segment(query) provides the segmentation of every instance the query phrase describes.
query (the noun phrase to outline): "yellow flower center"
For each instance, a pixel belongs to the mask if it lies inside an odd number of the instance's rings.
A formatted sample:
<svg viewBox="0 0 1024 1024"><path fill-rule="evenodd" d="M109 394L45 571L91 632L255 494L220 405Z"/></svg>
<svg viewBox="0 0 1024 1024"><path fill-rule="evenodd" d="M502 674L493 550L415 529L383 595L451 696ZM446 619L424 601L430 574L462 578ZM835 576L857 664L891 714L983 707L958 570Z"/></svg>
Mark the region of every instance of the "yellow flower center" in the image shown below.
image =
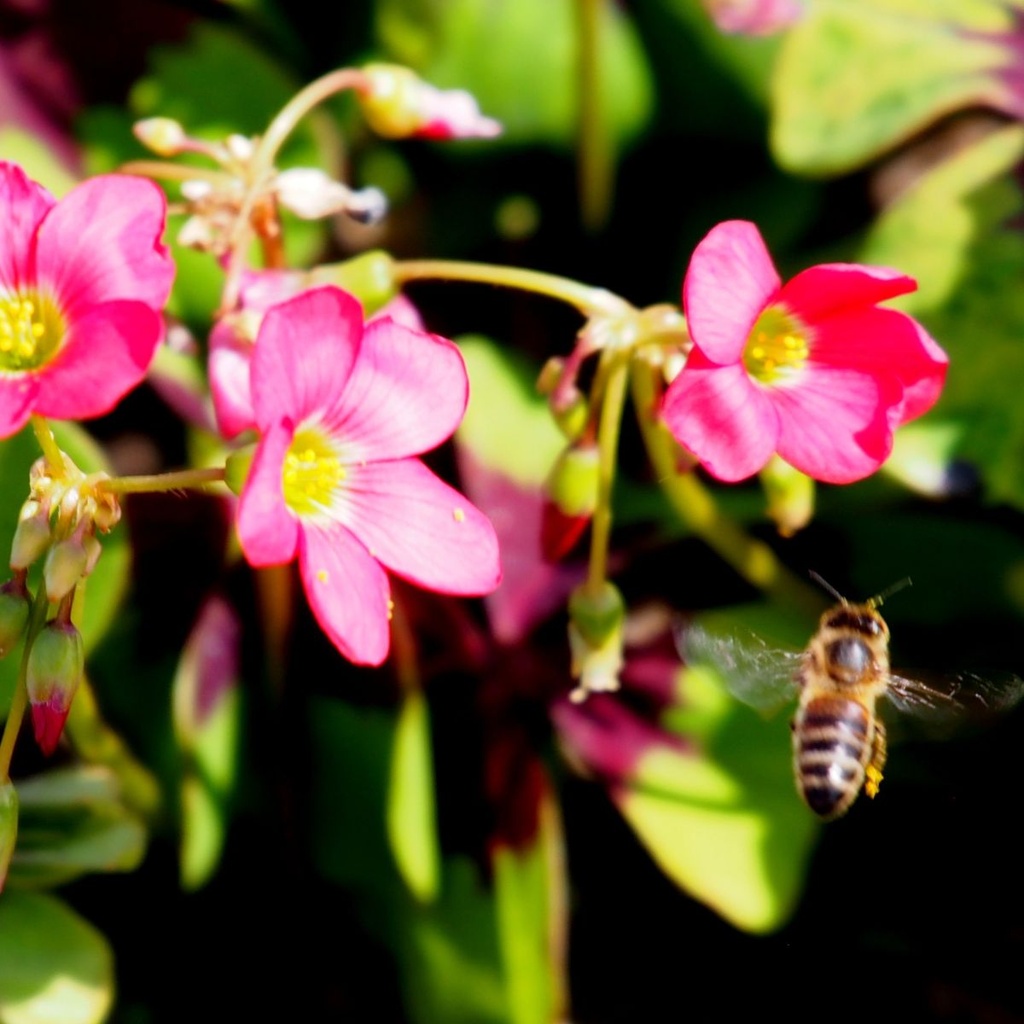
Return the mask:
<svg viewBox="0 0 1024 1024"><path fill-rule="evenodd" d="M0 296L0 370L13 371L32 370L46 363L57 350L65 333L64 321L55 304L49 298L32 292L25 294L9 294Z"/></svg>
<svg viewBox="0 0 1024 1024"><path fill-rule="evenodd" d="M749 335L743 355L745 367L752 377L763 383L770 384L783 377L790 376L804 366L809 356L809 347L804 326L796 319L780 309L773 307L764 311L758 319Z"/></svg>
<svg viewBox="0 0 1024 1024"><path fill-rule="evenodd" d="M283 469L283 485L286 504L296 515L305 516L328 512L333 504L334 495L347 474L329 437L317 430L307 428L297 432L286 456Z"/></svg>

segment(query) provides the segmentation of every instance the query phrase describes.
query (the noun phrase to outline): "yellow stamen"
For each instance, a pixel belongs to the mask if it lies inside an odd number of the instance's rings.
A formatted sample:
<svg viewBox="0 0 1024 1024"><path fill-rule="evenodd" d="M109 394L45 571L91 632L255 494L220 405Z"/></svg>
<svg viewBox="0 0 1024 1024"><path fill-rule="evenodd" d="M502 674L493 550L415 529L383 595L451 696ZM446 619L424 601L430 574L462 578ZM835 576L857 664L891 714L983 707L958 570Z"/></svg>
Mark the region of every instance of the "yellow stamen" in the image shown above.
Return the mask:
<svg viewBox="0 0 1024 1024"><path fill-rule="evenodd" d="M771 383L800 370L808 360L810 352L807 329L794 317L777 307L769 307L758 319L750 335L743 356L745 367L752 377L763 383Z"/></svg>
<svg viewBox="0 0 1024 1024"><path fill-rule="evenodd" d="M331 508L337 491L348 474L337 454L337 444L329 435L317 429L307 428L296 433L285 459L283 469L283 485L285 501L291 510L301 516L327 512Z"/></svg>
<svg viewBox="0 0 1024 1024"><path fill-rule="evenodd" d="M455 521L460 523L465 521L465 513L463 509L458 507L453 510L453 518Z"/></svg>
<svg viewBox="0 0 1024 1024"><path fill-rule="evenodd" d="M34 369L46 363L58 348L65 334L63 319L52 301L44 297L29 298L16 294L0 295L0 370L19 371Z"/></svg>

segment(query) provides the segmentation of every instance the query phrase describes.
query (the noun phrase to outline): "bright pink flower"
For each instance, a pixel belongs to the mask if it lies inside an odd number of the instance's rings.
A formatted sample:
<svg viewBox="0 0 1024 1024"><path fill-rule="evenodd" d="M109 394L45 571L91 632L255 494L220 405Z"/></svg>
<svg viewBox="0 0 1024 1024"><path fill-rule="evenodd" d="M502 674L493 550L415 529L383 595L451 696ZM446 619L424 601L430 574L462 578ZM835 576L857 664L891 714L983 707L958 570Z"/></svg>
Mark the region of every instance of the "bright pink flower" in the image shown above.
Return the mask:
<svg viewBox="0 0 1024 1024"><path fill-rule="evenodd" d="M115 175L98 176L79 185L59 202L14 164L0 162L0 438L19 431L33 412L61 419L81 419L105 414L143 378L163 333L162 310L170 290L175 269L161 241L167 207L161 190L145 179Z"/></svg>
<svg viewBox="0 0 1024 1024"><path fill-rule="evenodd" d="M250 271L244 275L240 296L241 313L219 320L210 335L208 368L211 394L218 428L223 437L229 440L256 426L250 389L250 364L254 343L263 314L273 306L298 294L309 287L309 275L299 271ZM425 328L416 308L405 296L397 295L369 319L388 316L409 329L421 331Z"/></svg>
<svg viewBox="0 0 1024 1024"><path fill-rule="evenodd" d="M465 412L469 381L459 349L446 339L408 329L387 318L364 324L360 303L339 288L323 287L302 294L266 312L251 362L252 399L260 438L239 504L238 529L245 556L255 566L284 564L298 557L304 588L321 627L343 655L360 664L381 664L389 650L389 585L385 569L427 589L451 594L478 595L492 591L500 580L497 540L490 520L413 456L437 446L453 433Z"/></svg>
<svg viewBox="0 0 1024 1024"><path fill-rule="evenodd" d="M948 363L945 353L914 319L899 311L878 307L878 302L916 290L915 280L894 270L850 264L829 264L812 267L782 285L756 226L748 222L732 221L717 225L696 248L685 279L683 297L693 347L686 365L667 390L662 415L673 434L717 478L735 482L760 471L775 452L797 469L823 482L848 483L872 474L890 454L895 427L926 412L939 397Z"/></svg>

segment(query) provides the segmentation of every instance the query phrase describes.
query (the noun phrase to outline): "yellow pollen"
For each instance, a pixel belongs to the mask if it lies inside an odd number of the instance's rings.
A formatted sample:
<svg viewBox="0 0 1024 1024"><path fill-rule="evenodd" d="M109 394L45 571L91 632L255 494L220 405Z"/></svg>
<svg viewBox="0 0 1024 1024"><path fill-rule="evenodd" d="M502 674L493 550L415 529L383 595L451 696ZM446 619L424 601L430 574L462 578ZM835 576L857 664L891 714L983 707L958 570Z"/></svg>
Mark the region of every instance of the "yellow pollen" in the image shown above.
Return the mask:
<svg viewBox="0 0 1024 1024"><path fill-rule="evenodd" d="M48 361L63 339L64 327L61 317L53 303L45 298L40 301L16 295L0 296L0 370L17 371L34 369Z"/></svg>
<svg viewBox="0 0 1024 1024"><path fill-rule="evenodd" d="M752 377L763 383L772 383L801 369L809 358L808 330L792 316L778 307L771 307L762 313L752 331L743 355L745 367Z"/></svg>
<svg viewBox="0 0 1024 1024"><path fill-rule="evenodd" d="M327 583L329 576L326 570L321 569L317 572L316 577L319 583Z"/></svg>
<svg viewBox="0 0 1024 1024"><path fill-rule="evenodd" d="M310 428L297 433L289 450L285 457L282 477L285 500L291 510L299 515L310 515L327 511L332 506L337 491L347 476L346 469L336 454L336 444L330 436Z"/></svg>
<svg viewBox="0 0 1024 1024"><path fill-rule="evenodd" d="M461 522L465 521L465 513L462 508L456 507L453 511L453 519L457 522L461 523Z"/></svg>

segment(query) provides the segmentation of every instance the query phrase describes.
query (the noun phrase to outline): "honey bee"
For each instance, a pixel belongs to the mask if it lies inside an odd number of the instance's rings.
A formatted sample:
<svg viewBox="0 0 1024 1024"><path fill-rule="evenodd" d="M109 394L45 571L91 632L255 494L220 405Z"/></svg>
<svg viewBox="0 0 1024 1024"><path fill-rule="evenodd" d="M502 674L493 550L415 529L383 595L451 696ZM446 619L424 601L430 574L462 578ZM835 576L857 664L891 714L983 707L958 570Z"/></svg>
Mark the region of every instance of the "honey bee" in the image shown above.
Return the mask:
<svg viewBox="0 0 1024 1024"><path fill-rule="evenodd" d="M903 712L946 718L968 708L998 710L1016 702L1024 691L1024 683L1016 676L998 682L969 675L950 676L947 691L890 672L889 629L878 609L884 599L911 582L907 578L862 604L850 602L814 573L810 574L839 601L821 616L818 628L803 652L775 651L761 644L741 647L732 642L696 631L684 637L680 648L685 660L711 662L726 678L735 694L750 704L767 708L795 688L800 698L792 723L793 765L797 791L807 806L825 822L845 815L862 791L872 798L878 793L887 756L886 730L876 708L883 697Z"/></svg>

